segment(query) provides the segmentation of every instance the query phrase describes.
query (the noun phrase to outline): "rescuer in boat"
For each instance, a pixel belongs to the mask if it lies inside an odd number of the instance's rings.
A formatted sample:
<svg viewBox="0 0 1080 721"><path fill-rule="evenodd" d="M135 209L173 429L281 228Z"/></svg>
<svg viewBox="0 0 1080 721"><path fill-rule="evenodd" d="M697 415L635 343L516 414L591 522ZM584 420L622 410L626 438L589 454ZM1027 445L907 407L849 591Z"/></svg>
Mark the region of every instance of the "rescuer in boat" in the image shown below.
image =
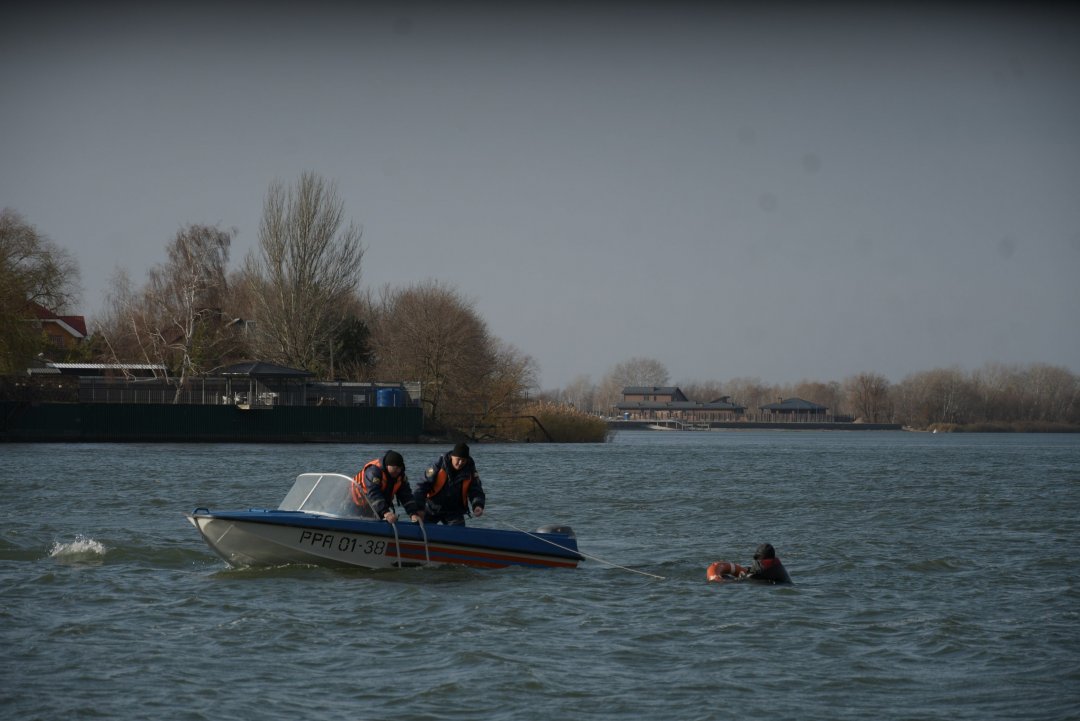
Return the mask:
<svg viewBox="0 0 1080 721"><path fill-rule="evenodd" d="M419 482L416 491L417 498L424 499L425 507L420 513L427 523L443 523L447 525L464 525L464 515L471 515L478 517L483 514L486 498L468 445L459 442L449 453L440 456L426 471L423 480Z"/></svg>
<svg viewBox="0 0 1080 721"><path fill-rule="evenodd" d="M724 561L719 561L710 565L707 570L707 581L744 580L759 581L774 584L791 584L792 580L780 560L776 555L774 547L770 544L764 543L758 546L753 556L753 564L748 568L732 563Z"/></svg>
<svg viewBox="0 0 1080 721"><path fill-rule="evenodd" d="M413 522L421 522L422 515L406 475L404 459L398 452L390 450L382 458L370 460L354 478L352 489L353 500L363 513L369 507L376 517L391 523L396 522L397 516L393 509L395 499L410 516Z"/></svg>

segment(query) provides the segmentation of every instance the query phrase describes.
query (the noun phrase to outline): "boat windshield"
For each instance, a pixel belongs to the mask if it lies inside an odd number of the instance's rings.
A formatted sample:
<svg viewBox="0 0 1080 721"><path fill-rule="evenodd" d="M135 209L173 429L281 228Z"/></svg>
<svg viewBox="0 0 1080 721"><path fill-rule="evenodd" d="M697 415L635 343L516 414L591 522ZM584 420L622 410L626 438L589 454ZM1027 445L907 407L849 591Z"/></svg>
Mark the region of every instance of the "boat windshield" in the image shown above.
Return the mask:
<svg viewBox="0 0 1080 721"><path fill-rule="evenodd" d="M298 511L337 517L374 517L366 505L361 510L353 501L351 493L352 479L342 474L326 473L306 473L298 476L292 487L279 506L277 510Z"/></svg>

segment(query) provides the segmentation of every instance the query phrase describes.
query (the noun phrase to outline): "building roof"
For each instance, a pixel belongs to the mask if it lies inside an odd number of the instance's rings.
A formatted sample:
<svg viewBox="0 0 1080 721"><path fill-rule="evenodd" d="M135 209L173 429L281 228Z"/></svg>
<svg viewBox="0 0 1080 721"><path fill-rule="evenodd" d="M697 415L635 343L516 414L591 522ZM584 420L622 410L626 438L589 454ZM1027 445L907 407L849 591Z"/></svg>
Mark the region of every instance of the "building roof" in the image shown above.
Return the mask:
<svg viewBox="0 0 1080 721"><path fill-rule="evenodd" d="M78 339L86 338L87 333L84 315L58 315L52 311L36 302L29 301L29 308L34 317L41 321L54 323L63 329L69 334Z"/></svg>
<svg viewBox="0 0 1080 721"><path fill-rule="evenodd" d="M826 411L827 407L798 398L788 398L776 403L760 406L760 410L793 411L812 411L819 412Z"/></svg>
<svg viewBox="0 0 1080 721"><path fill-rule="evenodd" d="M623 389L622 393L625 401L626 396L667 396L676 402L685 402L689 400L679 387L671 386L628 386Z"/></svg>
<svg viewBox="0 0 1080 721"><path fill-rule="evenodd" d="M162 364L108 363L78 363L48 362L48 367L64 370L157 370L164 371L166 367Z"/></svg>
<svg viewBox="0 0 1080 721"><path fill-rule="evenodd" d="M312 377L314 373L301 369L297 369L264 362L243 362L226 367L221 371L221 375L228 376L260 377L267 378L295 378Z"/></svg>
<svg viewBox="0 0 1080 721"><path fill-rule="evenodd" d="M615 407L620 410L678 410L682 411L699 410L708 410L742 412L746 407L726 402L716 402L674 401L670 402L658 401L636 401L617 403Z"/></svg>
<svg viewBox="0 0 1080 721"><path fill-rule="evenodd" d="M53 375L60 374L72 376L97 376L112 371L136 375L142 373L165 374L166 366L162 364L114 363L84 363L54 362L48 361L43 364L38 364L27 369L28 375Z"/></svg>

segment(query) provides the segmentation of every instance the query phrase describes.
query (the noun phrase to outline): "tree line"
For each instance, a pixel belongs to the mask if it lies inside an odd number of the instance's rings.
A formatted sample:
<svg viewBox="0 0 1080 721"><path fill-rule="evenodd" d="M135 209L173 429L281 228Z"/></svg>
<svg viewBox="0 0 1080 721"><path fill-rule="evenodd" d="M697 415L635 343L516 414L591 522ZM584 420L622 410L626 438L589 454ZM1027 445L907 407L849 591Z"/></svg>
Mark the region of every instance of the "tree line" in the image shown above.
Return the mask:
<svg viewBox="0 0 1080 721"><path fill-rule="evenodd" d="M495 336L469 299L451 284L436 280L376 288L361 285L364 251L361 228L346 220L344 204L334 184L309 171L290 184L274 181L266 194L255 246L236 269L230 270L230 251L236 230L198 224L183 226L165 245L165 260L149 269L138 283L122 268L113 276L103 314L92 322L89 340L54 360L155 364L164 367L165 379L176 388L176 400L194 376L210 375L239 360L259 360L310 371L320 378L353 381L419 381L428 428L479 438L534 409L536 426L554 425L553 409L562 406L575 411L560 421L580 426L580 415L612 416L626 386L670 386L670 375L661 361L636 357L614 365L597 384L581 375L562 388L539 391L537 364L530 356ZM937 424L1080 424L1080 378L1065 368L1042 364L1018 365L989 364L977 370L939 369L915 373L894 384L877 373L860 373L840 381L772 385L755 378L735 378L724 383L688 381L677 384L691 400L706 402L725 397L751 412L780 398L797 397L825 406L835 416L924 428ZM69 252L42 235L13 209L0 212L0 374L21 374L38 357L57 353L27 318L27 303L35 302L59 314L76 310L80 270Z"/></svg>
<svg viewBox="0 0 1080 721"><path fill-rule="evenodd" d="M761 407L784 398L796 397L827 407L831 416L847 416L862 422L899 424L919 429L964 426L985 430L1006 429L1055 430L1055 426L1080 426L1080 376L1063 367L1037 363L1027 365L991 363L973 371L950 368L916 372L893 384L882 375L870 372L859 373L838 381L821 382L808 380L792 384L768 384L756 378L734 378L724 383L688 381L676 384L691 401L708 402L723 398L746 408L746 414L756 414ZM567 403L583 411L612 416L626 386L670 386L670 376L662 361L646 358L633 358L617 364L597 383L582 375L563 388L544 393L546 400Z"/></svg>

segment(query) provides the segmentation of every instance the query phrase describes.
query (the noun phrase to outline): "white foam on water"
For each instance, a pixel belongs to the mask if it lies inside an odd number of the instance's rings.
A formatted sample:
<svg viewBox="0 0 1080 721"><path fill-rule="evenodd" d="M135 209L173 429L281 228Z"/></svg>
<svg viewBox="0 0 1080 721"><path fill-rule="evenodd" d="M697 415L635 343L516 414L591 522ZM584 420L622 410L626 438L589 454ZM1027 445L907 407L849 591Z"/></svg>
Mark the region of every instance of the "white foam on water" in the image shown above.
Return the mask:
<svg viewBox="0 0 1080 721"><path fill-rule="evenodd" d="M59 541L55 542L50 550L49 557L63 561L98 561L104 557L107 549L102 543L93 539L78 535L74 541L64 543Z"/></svg>

